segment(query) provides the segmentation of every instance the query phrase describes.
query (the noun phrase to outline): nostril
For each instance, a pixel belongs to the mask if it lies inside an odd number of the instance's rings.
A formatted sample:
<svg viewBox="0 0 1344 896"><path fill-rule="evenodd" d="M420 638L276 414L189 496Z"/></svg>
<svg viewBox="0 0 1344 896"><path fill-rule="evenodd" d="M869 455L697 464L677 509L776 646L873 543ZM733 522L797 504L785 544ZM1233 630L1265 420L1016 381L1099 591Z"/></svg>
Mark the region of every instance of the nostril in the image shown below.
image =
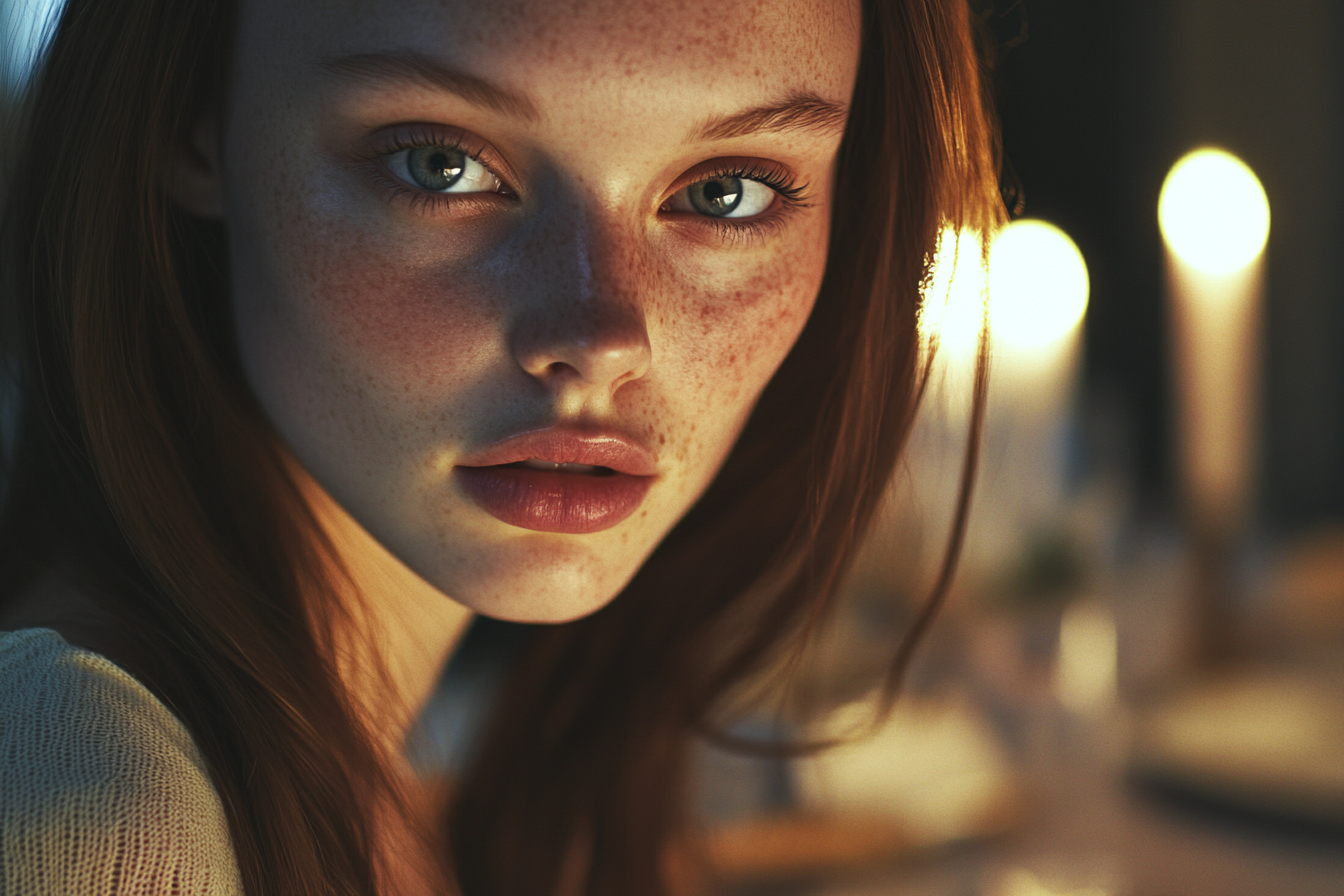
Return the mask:
<svg viewBox="0 0 1344 896"><path fill-rule="evenodd" d="M559 386L581 382L591 386L614 389L627 380L643 376L648 364L649 347L642 314L638 309L617 309L618 313L609 313L600 317L568 322L573 329L557 326L541 326L552 321L527 320L510 337L512 351L520 367L532 376Z"/></svg>

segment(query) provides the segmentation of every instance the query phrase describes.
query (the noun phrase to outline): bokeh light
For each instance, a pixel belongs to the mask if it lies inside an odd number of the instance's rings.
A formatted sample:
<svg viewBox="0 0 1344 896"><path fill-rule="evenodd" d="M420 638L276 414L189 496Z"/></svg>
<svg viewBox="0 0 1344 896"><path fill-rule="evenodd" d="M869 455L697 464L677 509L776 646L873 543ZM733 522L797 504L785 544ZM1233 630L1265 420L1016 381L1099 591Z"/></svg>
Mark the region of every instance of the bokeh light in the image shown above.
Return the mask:
<svg viewBox="0 0 1344 896"><path fill-rule="evenodd" d="M994 343L1012 349L1044 348L1059 341L1076 327L1086 311L1089 292L1089 279L1086 265L1078 248L1070 237L1056 226L1040 220L1023 219L1008 225L996 237L991 245L989 271L990 323Z"/></svg>
<svg viewBox="0 0 1344 896"><path fill-rule="evenodd" d="M1085 601L1070 606L1062 616L1054 683L1057 695L1063 705L1079 714L1099 714L1109 708L1115 699L1117 682L1117 632L1114 618L1107 608Z"/></svg>
<svg viewBox="0 0 1344 896"><path fill-rule="evenodd" d="M1042 220L1022 219L1006 226L991 242L987 267L984 262L980 235L973 231L943 231L929 282L926 286L923 331L939 338L941 350L954 359L974 354L988 304L989 323L994 344L1016 350L1041 349L1057 343L1077 326L1086 311L1089 293L1089 276L1083 257L1072 239L1059 228Z"/></svg>
<svg viewBox="0 0 1344 896"><path fill-rule="evenodd" d="M1185 263L1206 274L1227 274L1245 266L1257 258L1265 247L1270 226L1270 208L1264 189L1253 171L1240 159L1224 150L1205 148L1190 152L1174 165L1161 190L1158 209L1160 227L1168 247Z"/></svg>

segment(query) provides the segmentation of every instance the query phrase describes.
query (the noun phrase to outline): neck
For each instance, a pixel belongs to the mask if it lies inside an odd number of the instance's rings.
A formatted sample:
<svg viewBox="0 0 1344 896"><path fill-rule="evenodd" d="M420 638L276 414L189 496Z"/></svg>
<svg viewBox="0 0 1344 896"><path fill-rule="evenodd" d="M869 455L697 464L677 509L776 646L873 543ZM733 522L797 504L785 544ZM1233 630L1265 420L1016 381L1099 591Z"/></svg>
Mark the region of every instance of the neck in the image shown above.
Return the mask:
<svg viewBox="0 0 1344 896"><path fill-rule="evenodd" d="M447 660L471 618L471 611L444 595L398 560L327 494L321 486L296 464L293 469L301 490L335 552L340 568L332 570L331 581L345 585L343 612L333 618L333 638L338 676L374 731L381 734L390 756L399 757L405 736L430 697Z"/></svg>

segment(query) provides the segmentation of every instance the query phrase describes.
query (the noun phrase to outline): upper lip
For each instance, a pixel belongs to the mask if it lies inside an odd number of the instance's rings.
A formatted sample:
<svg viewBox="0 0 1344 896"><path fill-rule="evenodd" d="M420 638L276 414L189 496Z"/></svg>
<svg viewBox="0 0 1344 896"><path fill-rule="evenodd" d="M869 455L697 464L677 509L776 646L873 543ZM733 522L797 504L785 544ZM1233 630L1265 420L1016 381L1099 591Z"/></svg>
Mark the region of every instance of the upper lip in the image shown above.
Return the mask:
<svg viewBox="0 0 1344 896"><path fill-rule="evenodd" d="M552 462L606 467L620 473L639 476L651 476L657 472L656 458L653 453L633 439L616 432L600 430L582 430L560 427L554 427L514 435L459 460L457 465L468 467L494 466L536 459Z"/></svg>

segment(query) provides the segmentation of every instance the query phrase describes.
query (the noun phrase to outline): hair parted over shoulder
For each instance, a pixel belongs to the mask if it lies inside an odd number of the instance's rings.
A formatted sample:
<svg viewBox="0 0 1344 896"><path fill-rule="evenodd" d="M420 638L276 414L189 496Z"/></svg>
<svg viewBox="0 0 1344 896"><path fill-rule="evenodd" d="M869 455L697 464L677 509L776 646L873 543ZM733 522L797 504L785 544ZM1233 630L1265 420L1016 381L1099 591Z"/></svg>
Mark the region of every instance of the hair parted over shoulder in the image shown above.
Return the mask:
<svg viewBox="0 0 1344 896"><path fill-rule="evenodd" d="M289 474L276 437L247 389L232 345L224 227L186 215L166 195L165 172L202 117L224 103L235 11L231 0L69 0L21 113L18 145L7 173L0 238L5 366L21 399L0 483L0 604L11 600L45 570L60 569L97 595L137 660L134 671L181 718L210 765L249 894L373 894L380 881L370 818L394 785L370 731L334 673L332 631L343 606L310 607L300 597L323 588L328 547ZM990 233L1002 220L995 133L966 0L865 0L858 79L838 164L828 265L815 310L715 481L616 601L586 619L537 629L514 668L443 820L441 851L468 896L531 896L558 891L608 896L668 893L665 856L680 827L689 733L707 727L733 689L793 650L825 614L874 514L909 433L929 366L917 324L923 285L939 234L948 226ZM934 594L896 654L888 686L893 693L910 651L946 589L959 544L959 522ZM957 518L963 522L975 458L973 431ZM983 405L986 365L981 351L975 405Z"/></svg>

